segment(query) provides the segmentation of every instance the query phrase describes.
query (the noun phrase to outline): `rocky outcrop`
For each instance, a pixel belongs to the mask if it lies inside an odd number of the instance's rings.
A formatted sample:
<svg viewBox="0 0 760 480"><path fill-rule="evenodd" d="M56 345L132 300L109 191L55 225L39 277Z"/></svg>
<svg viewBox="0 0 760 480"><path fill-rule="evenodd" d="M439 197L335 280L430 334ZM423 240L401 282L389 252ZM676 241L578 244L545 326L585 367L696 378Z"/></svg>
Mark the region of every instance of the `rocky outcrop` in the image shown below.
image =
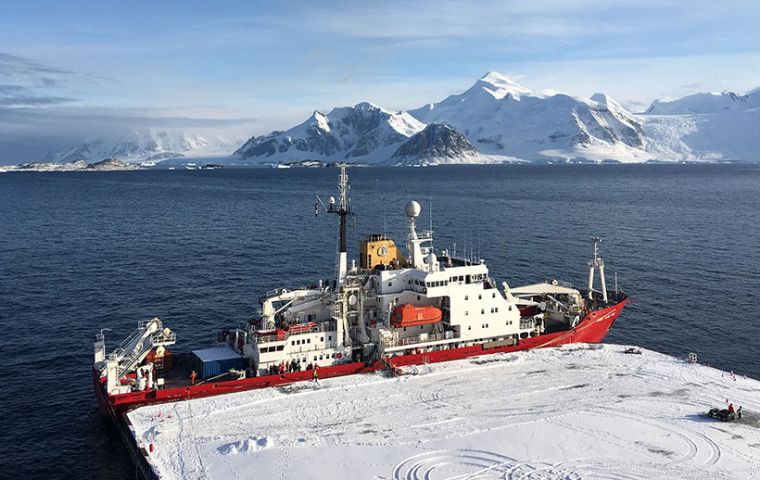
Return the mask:
<svg viewBox="0 0 760 480"><path fill-rule="evenodd" d="M480 156L477 150L464 136L448 125L442 124L429 124L425 129L408 139L391 157L392 163L408 165L454 163L469 163L476 160Z"/></svg>

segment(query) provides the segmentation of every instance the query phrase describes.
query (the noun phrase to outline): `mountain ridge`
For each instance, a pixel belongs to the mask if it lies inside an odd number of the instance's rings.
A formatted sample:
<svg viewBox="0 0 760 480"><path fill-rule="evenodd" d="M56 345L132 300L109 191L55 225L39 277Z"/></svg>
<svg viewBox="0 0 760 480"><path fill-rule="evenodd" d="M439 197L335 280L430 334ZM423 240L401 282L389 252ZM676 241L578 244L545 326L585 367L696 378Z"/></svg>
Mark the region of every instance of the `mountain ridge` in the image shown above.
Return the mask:
<svg viewBox="0 0 760 480"><path fill-rule="evenodd" d="M633 113L607 94L601 92L585 97L553 92L538 93L520 84L513 78L491 70L463 91L411 110L393 111L370 102L332 108L327 114L315 109L305 121L285 130L277 130L236 143L180 131L130 133L115 141L94 140L48 156L44 160L61 163L117 157L129 162L153 163L211 152L215 156L228 156L231 163L269 165L308 161L384 164L485 163L521 161L545 162L756 161L760 143L756 125L760 124L760 87L742 94L732 92L691 94L675 100L654 100L643 113ZM421 135L430 125L437 125Z"/></svg>

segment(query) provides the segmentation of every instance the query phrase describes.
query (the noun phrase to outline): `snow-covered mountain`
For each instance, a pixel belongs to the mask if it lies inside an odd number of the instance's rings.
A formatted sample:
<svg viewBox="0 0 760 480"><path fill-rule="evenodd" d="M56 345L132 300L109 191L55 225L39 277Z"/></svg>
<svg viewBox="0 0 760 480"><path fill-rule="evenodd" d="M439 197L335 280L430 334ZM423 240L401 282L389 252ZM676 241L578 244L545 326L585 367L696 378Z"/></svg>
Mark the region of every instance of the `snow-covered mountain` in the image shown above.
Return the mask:
<svg viewBox="0 0 760 480"><path fill-rule="evenodd" d="M351 107L335 108L326 115L317 111L303 123L283 132L276 131L264 136L251 138L233 154L241 158L256 160L262 163L279 163L306 160L348 160L354 162L378 162L387 161L400 145L426 126L407 113L403 112L392 112L367 102L363 102Z"/></svg>
<svg viewBox="0 0 760 480"><path fill-rule="evenodd" d="M423 122L447 123L465 135L481 153L508 156L532 160L581 157L600 160L607 159L629 160L640 156L647 142L636 117L604 94L595 94L591 99L559 94L546 95L535 93L499 73L489 72L463 93L450 96L441 101L408 112Z"/></svg>
<svg viewBox="0 0 760 480"><path fill-rule="evenodd" d="M755 89L743 95L728 91L720 93L698 93L686 96L676 100L668 101L655 100L644 114L653 115L673 115L706 114L737 112L760 108L760 89Z"/></svg>
<svg viewBox="0 0 760 480"><path fill-rule="evenodd" d="M499 73L489 72L463 93L452 95L439 102L404 112L393 112L369 103L360 103L353 107L336 108L326 115L317 111L303 123L283 132L279 131L250 139L235 152L235 158L256 163L278 164L306 160L404 164L479 163L502 161L618 161L622 162L673 161L757 160L760 149L760 89L741 95L729 92L718 94L701 93L670 101L657 101L643 114L634 114L605 94L599 92L588 98L556 93L536 93Z"/></svg>
<svg viewBox="0 0 760 480"><path fill-rule="evenodd" d="M148 161L157 162L162 160L186 156L205 156L228 155L240 143L236 137L211 136L177 130L161 129L142 129L132 131L120 136L93 139L65 150L49 152L42 161L54 163L69 163L81 160L89 162L94 162L107 158L118 158L131 163Z"/></svg>
<svg viewBox="0 0 760 480"><path fill-rule="evenodd" d="M361 103L353 107L336 108L326 115L316 111L303 123L286 131L252 138L234 153L237 157L262 163L282 163L308 159L331 161L343 160L373 163L478 163L519 160L571 160L579 157L597 160L615 159L625 161L645 159L646 140L636 117L607 96L599 93L590 99L578 98L562 94L548 95L537 94L501 74L490 72L480 79L465 92L408 112L392 112L368 103ZM437 124L432 128L423 132L426 124Z"/></svg>

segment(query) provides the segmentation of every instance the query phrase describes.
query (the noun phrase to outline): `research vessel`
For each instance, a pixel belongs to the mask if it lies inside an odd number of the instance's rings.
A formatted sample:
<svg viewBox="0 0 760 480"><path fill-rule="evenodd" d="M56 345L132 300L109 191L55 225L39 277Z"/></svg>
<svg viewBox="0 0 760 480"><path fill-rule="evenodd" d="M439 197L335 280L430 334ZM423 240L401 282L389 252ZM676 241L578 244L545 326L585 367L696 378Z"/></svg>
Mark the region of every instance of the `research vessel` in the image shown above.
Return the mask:
<svg viewBox="0 0 760 480"><path fill-rule="evenodd" d="M496 283L482 259L458 255L453 250L434 250L432 231L417 229L421 206L412 200L402 210L409 227L404 249L385 234L369 234L360 241L358 262L347 262L346 229L351 212L347 167L341 164L337 199L331 196L325 204L318 196L314 214L324 212L338 216L339 237L335 270L328 280L319 280L306 288L270 290L261 300L259 313L242 328L220 329L216 346L184 353L175 352L176 334L158 318L139 323L135 331L116 348L108 353L103 330L97 336L94 345L93 381L101 412L118 418L126 410L147 404L176 401L311 380L384 370L391 376L404 366L445 361L499 352L510 352L580 342L602 342L629 298L616 287L609 292L605 280L604 263L599 254L600 238L593 237L593 257L588 264L588 285L584 290L556 280L517 287ZM600 286L593 288L598 273Z"/></svg>

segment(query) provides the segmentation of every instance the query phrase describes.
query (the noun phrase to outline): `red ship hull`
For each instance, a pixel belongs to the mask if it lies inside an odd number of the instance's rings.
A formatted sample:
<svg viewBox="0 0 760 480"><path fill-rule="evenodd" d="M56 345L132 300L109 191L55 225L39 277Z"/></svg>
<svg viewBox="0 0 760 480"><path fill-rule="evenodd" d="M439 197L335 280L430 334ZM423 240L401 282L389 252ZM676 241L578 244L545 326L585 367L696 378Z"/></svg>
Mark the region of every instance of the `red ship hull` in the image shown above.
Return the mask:
<svg viewBox="0 0 760 480"><path fill-rule="evenodd" d="M319 368L319 379L371 372L387 368L455 360L488 354L513 352L538 348L554 347L565 344L576 343L599 343L604 339L628 300L624 299L617 304L590 312L576 327L568 330L521 339L517 345L506 345L493 348L488 348L481 344L457 348L389 357L368 366L363 361ZM190 386L151 390L114 395L107 395L103 386L104 379L99 378L98 370L92 370L96 395L102 414L113 415L148 404L163 403L219 395L288 384L312 379L313 371L305 371L210 383Z"/></svg>

